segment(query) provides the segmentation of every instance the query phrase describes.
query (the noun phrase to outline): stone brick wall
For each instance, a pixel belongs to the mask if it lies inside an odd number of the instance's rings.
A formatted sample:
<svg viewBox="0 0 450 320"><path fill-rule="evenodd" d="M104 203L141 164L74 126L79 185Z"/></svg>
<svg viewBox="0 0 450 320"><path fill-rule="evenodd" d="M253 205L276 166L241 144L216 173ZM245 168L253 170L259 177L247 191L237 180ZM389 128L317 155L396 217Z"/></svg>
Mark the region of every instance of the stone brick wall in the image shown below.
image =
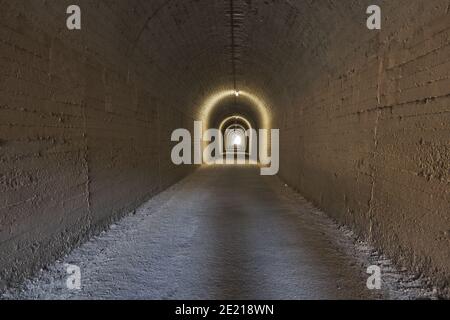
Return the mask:
<svg viewBox="0 0 450 320"><path fill-rule="evenodd" d="M146 72L146 59L137 53L131 54L137 32L135 22L147 18L130 16L126 2L81 1L83 29L79 31L69 31L65 28L67 1L0 1L0 253L0 283L5 284L6 280L20 280L22 276L41 267L105 227L114 219L132 210L146 199L162 190L188 173L189 168L174 167L170 160L170 134L174 128L192 126L192 118L180 111L175 98L167 93L165 81L159 80L161 73Z"/></svg>
<svg viewBox="0 0 450 320"><path fill-rule="evenodd" d="M327 49L329 58L325 67L315 67L308 84L297 88L298 100L288 106L288 111L278 122L282 127L282 150L281 177L340 222L346 224L401 263L415 270L433 276L437 283L448 286L450 274L450 33L450 16L448 12L449 1L396 1L383 4L383 26L381 32L368 32L362 29L341 29Z"/></svg>

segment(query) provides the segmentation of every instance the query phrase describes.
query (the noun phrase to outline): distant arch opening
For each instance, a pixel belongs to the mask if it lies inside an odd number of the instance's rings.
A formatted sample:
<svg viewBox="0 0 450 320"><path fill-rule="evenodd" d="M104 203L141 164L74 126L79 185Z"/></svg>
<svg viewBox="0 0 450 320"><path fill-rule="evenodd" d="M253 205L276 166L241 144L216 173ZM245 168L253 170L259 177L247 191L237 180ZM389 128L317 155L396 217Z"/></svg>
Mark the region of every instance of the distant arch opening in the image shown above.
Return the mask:
<svg viewBox="0 0 450 320"><path fill-rule="evenodd" d="M247 119L242 116L235 115L226 118L220 123L219 129L222 135L223 139L223 144L220 148L225 155L230 153L243 154L247 156L251 153L252 140L251 142L252 136L248 136L248 131L253 128L252 124Z"/></svg>
<svg viewBox="0 0 450 320"><path fill-rule="evenodd" d="M226 129L224 137L225 143L224 147L225 149L225 153L236 153L248 155L247 145L248 147L246 132L245 128L239 125L232 125Z"/></svg>
<svg viewBox="0 0 450 320"><path fill-rule="evenodd" d="M220 130L223 138L221 142L220 152L226 153L227 144L226 137L224 134L226 129L236 122L241 125L247 130L252 129L258 132L259 129L271 129L271 117L268 105L255 95L244 90L239 92L237 96L234 90L226 90L217 92L208 97L204 103L200 108L200 113L204 130L215 128ZM250 154L255 150L254 154L259 155L259 150L264 157L270 148L270 143L266 136L262 136L253 138L246 137L247 140L240 141L245 144L245 153ZM207 143L204 143L203 148L207 148ZM258 157L259 161L265 160Z"/></svg>

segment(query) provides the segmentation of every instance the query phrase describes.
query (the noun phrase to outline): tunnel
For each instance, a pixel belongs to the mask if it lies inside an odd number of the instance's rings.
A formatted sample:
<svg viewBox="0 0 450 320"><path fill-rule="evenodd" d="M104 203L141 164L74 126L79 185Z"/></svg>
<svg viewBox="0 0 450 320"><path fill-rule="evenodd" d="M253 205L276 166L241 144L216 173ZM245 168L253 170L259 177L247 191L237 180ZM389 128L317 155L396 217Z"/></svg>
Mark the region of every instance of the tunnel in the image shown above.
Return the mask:
<svg viewBox="0 0 450 320"><path fill-rule="evenodd" d="M345 1L331 0L73 0L0 0L0 297L26 299L67 297L181 299L316 299L450 298L450 4L448 0ZM226 164L202 157L210 141L202 135L210 129L218 130L220 143L213 156L242 154L245 163ZM179 140L171 140L172 133L181 129L190 134L191 163L174 163L171 154ZM84 290L65 289L66 265L79 266ZM381 267L383 288L366 288L369 266ZM368 28L372 6L381 8L380 28ZM264 174L277 155L279 163L273 174ZM75 13L80 26L67 27ZM61 279L59 285L48 285L49 279ZM67 10L74 5L80 10Z"/></svg>

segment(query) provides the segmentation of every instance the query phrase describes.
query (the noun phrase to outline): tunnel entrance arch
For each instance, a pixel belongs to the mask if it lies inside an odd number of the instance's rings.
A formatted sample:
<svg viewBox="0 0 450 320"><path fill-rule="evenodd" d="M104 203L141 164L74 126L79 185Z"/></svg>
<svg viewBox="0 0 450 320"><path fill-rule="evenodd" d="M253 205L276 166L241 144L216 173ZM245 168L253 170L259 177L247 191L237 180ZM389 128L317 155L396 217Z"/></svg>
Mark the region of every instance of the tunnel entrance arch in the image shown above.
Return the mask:
<svg viewBox="0 0 450 320"><path fill-rule="evenodd" d="M221 123L219 127L220 132L223 138L223 145L221 146L221 150L224 154L231 153L237 153L244 154L248 157L252 151L252 142L253 136L248 134L253 127L249 120L241 116L235 115L237 116L228 117L224 119Z"/></svg>
<svg viewBox="0 0 450 320"><path fill-rule="evenodd" d="M271 114L266 103L257 96L246 91L240 91L237 96L235 90L221 91L211 95L200 108L200 114L202 121L204 131L211 129L219 129L223 137L220 149L225 155L227 144L225 130L235 123L241 125L246 131L251 129L257 132L261 129L271 130ZM258 139L255 134L253 141L251 135L245 139L245 153L250 154L254 151L264 155L257 159L262 162L267 160L265 155L268 155L268 150L270 150L270 142L265 135ZM207 147L207 143L203 143L203 150ZM208 161L204 161L207 163L215 163ZM243 142L241 137L241 143Z"/></svg>
<svg viewBox="0 0 450 320"><path fill-rule="evenodd" d="M246 133L246 130L242 127L238 125L233 125L225 130L224 141L224 152L227 153L233 153L233 154L237 153L241 154L248 155L248 151L247 149L248 145Z"/></svg>

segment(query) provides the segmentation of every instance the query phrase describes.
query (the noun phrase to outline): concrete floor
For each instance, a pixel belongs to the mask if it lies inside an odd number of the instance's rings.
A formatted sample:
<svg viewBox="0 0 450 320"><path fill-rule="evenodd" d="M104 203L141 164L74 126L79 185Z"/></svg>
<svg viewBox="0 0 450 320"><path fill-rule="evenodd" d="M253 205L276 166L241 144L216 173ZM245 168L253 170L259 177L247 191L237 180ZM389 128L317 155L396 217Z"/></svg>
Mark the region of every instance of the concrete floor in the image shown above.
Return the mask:
<svg viewBox="0 0 450 320"><path fill-rule="evenodd" d="M355 299L379 298L386 293L369 291L366 286L368 262L354 254L351 241L323 214L315 209L296 193L281 183L277 177L264 177L259 175L259 168L255 166L213 166L201 168L180 183L154 198L140 208L136 213L121 220L108 231L93 239L45 271L36 279L28 283L23 291L14 295L21 298L66 299L100 298L105 299ZM82 276L82 291L70 291L65 286L66 276L64 263L80 265Z"/></svg>

